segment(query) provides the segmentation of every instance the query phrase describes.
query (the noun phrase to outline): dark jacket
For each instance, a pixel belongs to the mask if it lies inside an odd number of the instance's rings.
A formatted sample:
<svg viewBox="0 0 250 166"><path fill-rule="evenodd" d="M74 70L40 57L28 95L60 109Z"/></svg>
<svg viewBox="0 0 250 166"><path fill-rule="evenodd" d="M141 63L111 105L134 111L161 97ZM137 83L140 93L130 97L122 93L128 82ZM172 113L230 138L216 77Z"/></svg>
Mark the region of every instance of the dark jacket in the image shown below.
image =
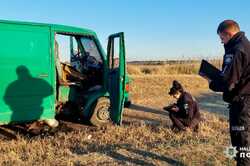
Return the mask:
<svg viewBox="0 0 250 166"><path fill-rule="evenodd" d="M200 114L197 102L195 100L189 93L185 92L184 91L180 97L177 102L177 106L179 109L178 113L180 117L185 118L190 120L190 121L195 118L200 119Z"/></svg>
<svg viewBox="0 0 250 166"><path fill-rule="evenodd" d="M224 45L225 50L225 54L223 58L222 73L222 78L224 78L220 81L212 81L209 86L213 91L222 92L223 92L223 100L229 103L233 102L238 96L245 95L250 95L250 42L245 36L244 32L239 32L233 36L229 41L228 43Z"/></svg>

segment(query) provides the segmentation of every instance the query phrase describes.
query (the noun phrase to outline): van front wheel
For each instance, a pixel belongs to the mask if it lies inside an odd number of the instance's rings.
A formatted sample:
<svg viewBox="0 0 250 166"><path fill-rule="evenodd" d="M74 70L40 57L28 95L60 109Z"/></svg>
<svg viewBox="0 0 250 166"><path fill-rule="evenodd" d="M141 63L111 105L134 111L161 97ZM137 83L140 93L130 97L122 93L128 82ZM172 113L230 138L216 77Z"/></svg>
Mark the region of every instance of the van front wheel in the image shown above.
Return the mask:
<svg viewBox="0 0 250 166"><path fill-rule="evenodd" d="M109 98L105 97L100 97L97 101L94 108L93 107L93 112L91 117L90 120L91 124L95 126L100 126L104 125L108 123L110 119L110 102Z"/></svg>

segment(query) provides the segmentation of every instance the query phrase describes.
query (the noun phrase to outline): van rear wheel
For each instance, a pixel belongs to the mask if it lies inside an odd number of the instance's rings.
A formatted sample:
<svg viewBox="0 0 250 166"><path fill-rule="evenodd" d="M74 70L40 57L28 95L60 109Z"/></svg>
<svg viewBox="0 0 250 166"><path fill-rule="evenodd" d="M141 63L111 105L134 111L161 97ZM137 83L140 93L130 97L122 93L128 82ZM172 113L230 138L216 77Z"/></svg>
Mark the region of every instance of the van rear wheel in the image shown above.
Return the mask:
<svg viewBox="0 0 250 166"><path fill-rule="evenodd" d="M91 124L95 126L102 126L108 123L110 119L110 102L109 98L105 97L100 97L97 101L94 108L93 107L93 112L91 117L90 120Z"/></svg>

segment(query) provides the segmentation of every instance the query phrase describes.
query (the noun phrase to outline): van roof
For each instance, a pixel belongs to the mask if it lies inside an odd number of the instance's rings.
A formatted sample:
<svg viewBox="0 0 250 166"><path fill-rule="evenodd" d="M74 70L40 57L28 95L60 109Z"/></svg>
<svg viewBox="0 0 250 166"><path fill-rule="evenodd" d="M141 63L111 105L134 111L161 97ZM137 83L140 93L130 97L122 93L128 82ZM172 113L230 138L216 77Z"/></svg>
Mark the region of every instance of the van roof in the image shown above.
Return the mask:
<svg viewBox="0 0 250 166"><path fill-rule="evenodd" d="M71 33L82 34L95 35L97 34L93 31L89 29L82 28L70 26L64 25L53 24L43 23L28 22L22 21L3 20L0 20L0 23L15 24L27 25L42 26L46 26L50 27L55 31L62 33Z"/></svg>

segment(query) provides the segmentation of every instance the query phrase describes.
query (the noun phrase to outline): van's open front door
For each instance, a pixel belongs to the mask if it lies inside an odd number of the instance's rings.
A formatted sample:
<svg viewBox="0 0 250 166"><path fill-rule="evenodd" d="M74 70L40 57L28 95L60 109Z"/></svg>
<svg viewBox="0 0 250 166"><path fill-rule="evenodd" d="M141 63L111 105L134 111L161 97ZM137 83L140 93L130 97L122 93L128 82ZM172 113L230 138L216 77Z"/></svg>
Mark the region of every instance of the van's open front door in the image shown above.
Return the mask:
<svg viewBox="0 0 250 166"><path fill-rule="evenodd" d="M125 78L126 74L125 67L126 63L125 58L125 52L124 33L123 32L115 34L109 36L107 52L108 57L109 71L109 89L111 100L111 120L117 124L121 124L122 120L122 116L124 105L124 100L125 82Z"/></svg>

